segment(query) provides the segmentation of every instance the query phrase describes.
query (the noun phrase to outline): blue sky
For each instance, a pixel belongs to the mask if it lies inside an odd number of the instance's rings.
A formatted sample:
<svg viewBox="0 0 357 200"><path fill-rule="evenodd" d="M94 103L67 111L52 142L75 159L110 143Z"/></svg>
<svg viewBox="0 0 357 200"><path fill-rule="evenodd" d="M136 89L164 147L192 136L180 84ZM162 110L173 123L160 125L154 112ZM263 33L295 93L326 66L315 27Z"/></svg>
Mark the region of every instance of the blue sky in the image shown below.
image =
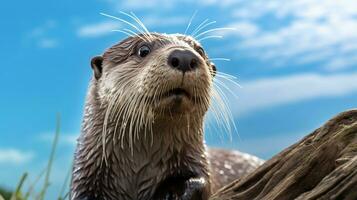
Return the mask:
<svg viewBox="0 0 357 200"><path fill-rule="evenodd" d="M237 97L229 96L231 109L238 130L230 141L225 133L219 128L207 130L207 145L238 149L267 159L273 155L315 129L338 112L357 107L357 2L349 0L315 0L267 1L263 0L239 1L227 0L169 1L157 0L144 2L137 0L130 1L94 0L82 2L65 0L59 1L15 1L3 1L0 16L1 33L0 42L1 63L0 78L1 104L0 127L0 184L12 188L24 171L29 171L31 180L45 167L55 127L56 113L60 113L62 117L61 136L52 180L55 187L59 187L70 165L76 137L79 133L84 100L91 73L89 62L91 57L101 53L108 47L124 38L123 34L110 31L114 29L129 28L124 24L101 15L100 12L122 17L119 11L132 11L139 16L151 31L171 33L183 33L193 13L197 10L197 15L193 20L192 27L196 27L205 19L218 21L209 28L224 27L234 27L235 31L218 31L212 34L225 36L221 39L204 40L202 43L211 58L228 58L232 61L215 61L218 70L236 76L243 88L230 87ZM57 190L52 188L50 195L55 195Z"/></svg>

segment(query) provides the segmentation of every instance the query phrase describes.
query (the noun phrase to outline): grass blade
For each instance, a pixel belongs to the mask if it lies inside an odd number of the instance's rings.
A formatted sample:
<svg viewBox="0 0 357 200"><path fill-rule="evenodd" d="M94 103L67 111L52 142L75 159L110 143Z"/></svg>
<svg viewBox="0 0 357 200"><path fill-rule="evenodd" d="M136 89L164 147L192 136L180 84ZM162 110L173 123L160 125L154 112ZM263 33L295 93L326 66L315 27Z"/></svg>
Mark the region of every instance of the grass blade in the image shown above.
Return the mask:
<svg viewBox="0 0 357 200"><path fill-rule="evenodd" d="M28 191L25 193L24 200L28 200L30 196L34 190L35 187L38 182L42 177L45 173L47 169L42 170L41 172L36 178L32 184L31 182L31 186L30 184Z"/></svg>
<svg viewBox="0 0 357 200"><path fill-rule="evenodd" d="M73 164L72 164L66 176L61 189L59 195L58 200L64 200L66 197L68 193L66 194L63 193L65 192L68 182L68 181L70 177L72 170L72 168Z"/></svg>
<svg viewBox="0 0 357 200"><path fill-rule="evenodd" d="M60 132L60 116L58 113L57 118L56 129L54 141L53 142L51 151L46 173L43 187L40 193L38 200L44 200L46 193L47 190L50 184L50 176L53 162L56 148L57 146L58 141Z"/></svg>
<svg viewBox="0 0 357 200"><path fill-rule="evenodd" d="M28 173L24 173L21 178L16 188L16 189L12 195L10 200L18 200L22 199L21 194L21 189L28 175Z"/></svg>

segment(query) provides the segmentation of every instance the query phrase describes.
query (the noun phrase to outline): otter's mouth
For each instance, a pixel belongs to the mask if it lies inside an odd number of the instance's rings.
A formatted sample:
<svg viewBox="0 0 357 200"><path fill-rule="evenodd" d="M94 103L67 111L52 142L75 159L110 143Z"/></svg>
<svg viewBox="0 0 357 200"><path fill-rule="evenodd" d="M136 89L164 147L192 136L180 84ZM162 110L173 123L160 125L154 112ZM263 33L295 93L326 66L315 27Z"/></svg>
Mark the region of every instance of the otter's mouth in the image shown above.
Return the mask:
<svg viewBox="0 0 357 200"><path fill-rule="evenodd" d="M162 98L166 98L174 96L183 97L191 98L191 97L190 93L186 90L182 88L175 88L173 89L172 89L166 92L162 95Z"/></svg>
<svg viewBox="0 0 357 200"><path fill-rule="evenodd" d="M176 88L168 90L160 94L157 99L157 103L156 105L160 112L164 114L168 114L172 115L175 113L179 114L191 112L194 108L194 99L189 91L183 88L179 87L180 88ZM167 111L168 112L163 112L163 111Z"/></svg>

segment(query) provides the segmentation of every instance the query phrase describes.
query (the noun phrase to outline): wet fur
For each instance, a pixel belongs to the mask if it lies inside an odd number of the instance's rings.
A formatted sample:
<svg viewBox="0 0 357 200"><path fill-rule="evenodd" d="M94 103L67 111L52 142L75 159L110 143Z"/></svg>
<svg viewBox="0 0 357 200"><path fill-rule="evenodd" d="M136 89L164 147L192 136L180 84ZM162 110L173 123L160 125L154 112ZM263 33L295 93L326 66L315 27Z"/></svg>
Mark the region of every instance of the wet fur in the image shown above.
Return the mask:
<svg viewBox="0 0 357 200"><path fill-rule="evenodd" d="M71 199L98 199L102 200L127 199L151 199L171 188L161 186L172 177L184 178L182 185L191 183L188 179L202 178L204 182L203 187L198 189L200 193L200 199L208 199L212 188L215 190L227 181L212 184L211 173L216 179L219 171L225 168L215 168L211 171L207 153L204 143L203 126L205 114L210 106L211 96L218 96L213 90L213 77L215 73L207 55L199 51L200 45L192 38L182 35L150 34L151 38L137 37L130 37L108 49L102 56L101 69L94 67L94 75L89 87L86 101L81 133L76 150L71 189ZM199 70L181 75L174 69L167 66L167 58L171 50L176 48L187 49L195 53L199 58ZM162 95L167 91L180 86L193 95L191 101L184 101L172 106L171 100L161 100ZM141 59L136 56L137 48L143 43L150 43L153 49L147 58ZM235 173L236 178L244 173Z"/></svg>
<svg viewBox="0 0 357 200"><path fill-rule="evenodd" d="M76 153L72 187L72 200L87 196L102 199L150 199L154 194L158 185L168 177L180 172L184 173L189 172L194 177L204 177L207 182L205 194L209 194L210 188L208 169L208 165L203 144L203 116L208 108L208 99L196 99L196 113L164 114L173 110L161 110L155 99L165 91L178 86L182 87L193 88L184 84L205 86L201 88L196 87L192 94L199 91L203 97L209 96L209 90L211 78L209 70L206 66L202 58L201 62L206 68L195 74L187 74L183 77L175 75L173 70L166 66L167 54L161 55L164 51L170 48L192 48L186 43L181 41L174 37L160 38L156 41L161 47L148 58L140 62L134 57L128 59L139 42L144 42L137 38L130 38L111 48L104 53L102 75L99 79L93 79L90 86L86 104L81 137L80 137ZM194 79L190 76L198 76Z"/></svg>

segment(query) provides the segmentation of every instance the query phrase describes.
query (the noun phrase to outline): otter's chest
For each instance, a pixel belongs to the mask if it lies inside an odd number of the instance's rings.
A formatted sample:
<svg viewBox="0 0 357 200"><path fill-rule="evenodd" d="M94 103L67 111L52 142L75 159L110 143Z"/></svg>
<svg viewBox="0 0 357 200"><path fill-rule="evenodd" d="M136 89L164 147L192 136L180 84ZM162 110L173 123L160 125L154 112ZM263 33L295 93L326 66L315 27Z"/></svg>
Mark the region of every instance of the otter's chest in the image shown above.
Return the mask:
<svg viewBox="0 0 357 200"><path fill-rule="evenodd" d="M187 176L194 174L202 174L202 166L200 166L190 158L185 152L181 152L159 149L156 150L153 148L146 151L134 152L133 153L127 152L116 152L110 157L111 163L106 176L110 180L104 181L111 184L106 187L104 193L112 193L114 188L116 198L120 197L120 199L151 199L157 189L161 187L164 182L172 177ZM146 148L139 148L142 150Z"/></svg>

